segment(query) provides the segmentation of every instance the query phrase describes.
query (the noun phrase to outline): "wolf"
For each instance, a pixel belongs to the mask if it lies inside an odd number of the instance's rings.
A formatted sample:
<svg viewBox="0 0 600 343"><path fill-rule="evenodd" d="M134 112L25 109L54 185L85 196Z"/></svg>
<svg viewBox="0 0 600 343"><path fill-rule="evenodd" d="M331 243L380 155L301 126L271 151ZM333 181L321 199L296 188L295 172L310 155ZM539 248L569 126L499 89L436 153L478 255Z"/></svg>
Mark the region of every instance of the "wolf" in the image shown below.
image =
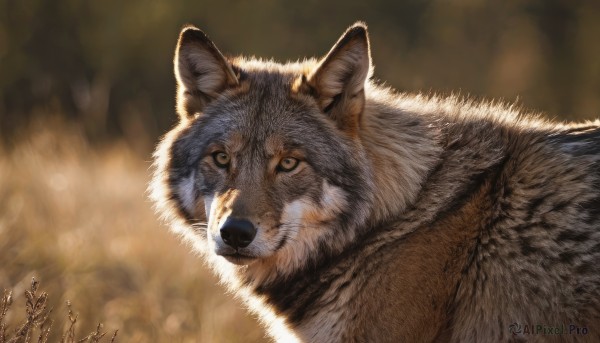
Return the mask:
<svg viewBox="0 0 600 343"><path fill-rule="evenodd" d="M155 152L150 194L161 217L201 255L225 286L254 312L277 342L600 342L600 120L571 124L552 122L509 104L471 100L463 97L400 93L374 80L367 26L359 22L347 29L324 58L284 63L246 57L225 57L203 31L189 25L181 31L174 56L179 123L163 137Z"/></svg>

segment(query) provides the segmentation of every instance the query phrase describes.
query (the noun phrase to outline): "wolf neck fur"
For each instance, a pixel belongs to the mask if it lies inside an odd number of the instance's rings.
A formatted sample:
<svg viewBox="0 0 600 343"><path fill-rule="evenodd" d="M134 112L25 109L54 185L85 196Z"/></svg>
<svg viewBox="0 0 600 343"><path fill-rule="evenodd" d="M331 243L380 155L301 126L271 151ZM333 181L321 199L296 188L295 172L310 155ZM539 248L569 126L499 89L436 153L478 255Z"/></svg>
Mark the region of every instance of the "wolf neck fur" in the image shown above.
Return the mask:
<svg viewBox="0 0 600 343"><path fill-rule="evenodd" d="M370 226L376 226L384 223L403 213L416 199L419 192L429 173L439 161L443 148L439 142L441 133L433 124L433 120L426 115L414 113L406 110L389 99L397 100L399 96L391 96L391 90L379 87L369 83L367 93L371 97L366 99L366 104L361 123L360 138L369 160L368 164L372 166L374 196L371 217L369 221Z"/></svg>

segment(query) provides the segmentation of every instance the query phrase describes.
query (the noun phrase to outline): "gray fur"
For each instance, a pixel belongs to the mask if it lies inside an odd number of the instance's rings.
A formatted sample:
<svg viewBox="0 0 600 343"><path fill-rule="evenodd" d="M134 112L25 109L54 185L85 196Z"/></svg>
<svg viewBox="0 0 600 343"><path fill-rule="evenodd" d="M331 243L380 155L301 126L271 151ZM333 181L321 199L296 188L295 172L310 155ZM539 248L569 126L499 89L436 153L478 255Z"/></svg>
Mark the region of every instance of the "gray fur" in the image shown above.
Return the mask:
<svg viewBox="0 0 600 343"><path fill-rule="evenodd" d="M225 284L259 316L275 339L282 341L323 342L425 342L600 341L600 121L568 125L548 122L504 104L476 103L466 99L396 93L367 78L372 71L365 26L359 23L348 30L324 60L282 64L242 58L226 59L215 72L235 77L237 82L225 82L216 94L197 100L186 95L179 98L180 124L165 136L156 151L151 195L163 217L202 254ZM258 227L257 239L241 251L250 260L231 260L219 255L229 250L219 238L219 227L227 216L245 217ZM332 88L314 78L333 80L331 75L319 75L325 65L338 63L350 75ZM587 334L530 334L527 325L551 327L575 325ZM272 167L284 156L297 156L302 162L297 172L281 173ZM226 150L233 158L228 169L215 168L210 155L214 149ZM193 56L221 56L212 43L199 44L204 50ZM187 49L180 38L176 62ZM190 63L197 68L202 61Z"/></svg>

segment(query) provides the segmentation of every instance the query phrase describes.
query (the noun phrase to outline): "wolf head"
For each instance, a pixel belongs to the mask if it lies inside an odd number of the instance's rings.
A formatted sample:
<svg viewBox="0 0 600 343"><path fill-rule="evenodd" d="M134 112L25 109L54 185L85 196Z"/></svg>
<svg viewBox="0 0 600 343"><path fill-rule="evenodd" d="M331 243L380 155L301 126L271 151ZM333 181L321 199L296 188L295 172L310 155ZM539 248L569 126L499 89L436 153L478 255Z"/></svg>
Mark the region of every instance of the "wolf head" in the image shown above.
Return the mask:
<svg viewBox="0 0 600 343"><path fill-rule="evenodd" d="M365 84L372 70L366 26L359 23L349 28L323 59L284 64L241 58L226 58L200 29L185 27L179 37L174 60L178 88L177 107L181 123L164 137L155 154L155 172L151 190L160 212L202 252L235 264L271 263L281 270L304 264L315 251L339 251L357 235L357 227L364 226L372 198L372 177L358 133L365 102Z"/></svg>

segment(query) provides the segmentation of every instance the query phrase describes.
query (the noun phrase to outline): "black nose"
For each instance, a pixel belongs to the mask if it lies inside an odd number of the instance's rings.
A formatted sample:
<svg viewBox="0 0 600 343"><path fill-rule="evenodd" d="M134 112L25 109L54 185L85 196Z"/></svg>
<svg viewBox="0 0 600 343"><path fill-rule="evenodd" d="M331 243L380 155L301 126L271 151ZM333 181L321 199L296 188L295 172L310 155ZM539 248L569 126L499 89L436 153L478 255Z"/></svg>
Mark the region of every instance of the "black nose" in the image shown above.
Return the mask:
<svg viewBox="0 0 600 343"><path fill-rule="evenodd" d="M254 226L250 221L242 219L238 219L229 217L225 222L220 230L221 237L226 244L234 248L243 248L248 246L253 240L256 235L256 230Z"/></svg>

